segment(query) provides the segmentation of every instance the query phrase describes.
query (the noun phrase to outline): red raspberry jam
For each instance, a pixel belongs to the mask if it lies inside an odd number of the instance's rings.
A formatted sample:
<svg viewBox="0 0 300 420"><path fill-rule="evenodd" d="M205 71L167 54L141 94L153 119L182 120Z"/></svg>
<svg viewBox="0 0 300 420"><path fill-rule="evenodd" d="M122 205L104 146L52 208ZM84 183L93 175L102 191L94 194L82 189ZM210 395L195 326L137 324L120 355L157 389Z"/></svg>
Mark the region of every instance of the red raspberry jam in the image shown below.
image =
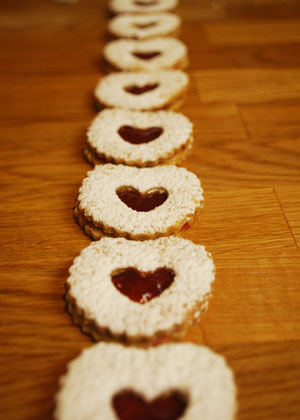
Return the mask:
<svg viewBox="0 0 300 420"><path fill-rule="evenodd" d="M160 51L146 52L140 52L136 51L132 53L135 57L136 57L143 60L149 60L160 55L161 55L161 53Z"/></svg>
<svg viewBox="0 0 300 420"><path fill-rule="evenodd" d="M134 3L135 5L140 6L145 6L145 7L149 6L153 6L158 4L158 1L157 0L147 1L136 0Z"/></svg>
<svg viewBox="0 0 300 420"><path fill-rule="evenodd" d="M180 232L183 232L189 229L190 227L190 226L189 222L187 222L181 227Z"/></svg>
<svg viewBox="0 0 300 420"><path fill-rule="evenodd" d="M143 23L137 23L133 25L135 28L140 29L147 29L149 28L157 25L157 22L155 21L147 23L141 24Z"/></svg>
<svg viewBox="0 0 300 420"><path fill-rule="evenodd" d="M147 143L152 141L159 137L163 132L163 129L160 127L151 127L144 129L142 129L134 127L128 125L124 125L119 128L118 133L123 139L124 140L132 144L138 145L139 144Z"/></svg>
<svg viewBox="0 0 300 420"><path fill-rule="evenodd" d="M146 212L150 211L163 204L167 200L168 196L168 192L162 188L158 189L154 189L142 194L136 189L132 187L128 186L129 187L125 186L118 189L116 193L122 202L126 204L130 208L139 212Z"/></svg>
<svg viewBox="0 0 300 420"><path fill-rule="evenodd" d="M155 84L147 84L143 86L132 85L124 87L124 90L129 93L136 95L140 95L149 91L151 91L157 88L160 85L157 83L153 83Z"/></svg>
<svg viewBox="0 0 300 420"><path fill-rule="evenodd" d="M177 391L172 391L167 394L160 396L149 402L146 401L142 396L135 392L130 390L126 390L120 392L113 397L112 402L113 407L117 415L120 420L178 420L184 413L187 406L187 399L183 394Z"/></svg>
<svg viewBox="0 0 300 420"><path fill-rule="evenodd" d="M175 274L172 269L164 268L159 268L152 272L142 272L133 267L127 267L129 268L119 269L111 274L111 279L115 287L123 294L132 300L141 304L145 304L147 302L158 296L172 284L174 280Z"/></svg>

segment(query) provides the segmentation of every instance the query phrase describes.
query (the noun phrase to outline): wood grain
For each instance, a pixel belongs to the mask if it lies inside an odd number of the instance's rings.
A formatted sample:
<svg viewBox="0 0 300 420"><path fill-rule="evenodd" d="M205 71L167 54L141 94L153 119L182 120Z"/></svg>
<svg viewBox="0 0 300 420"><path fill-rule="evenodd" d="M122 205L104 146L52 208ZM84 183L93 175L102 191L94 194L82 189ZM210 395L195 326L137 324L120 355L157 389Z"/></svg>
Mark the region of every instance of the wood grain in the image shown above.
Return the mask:
<svg viewBox="0 0 300 420"><path fill-rule="evenodd" d="M293 237L299 249L300 249L300 189L299 185L293 187L289 186L285 188L281 187L277 187L275 191L277 195L283 210Z"/></svg>
<svg viewBox="0 0 300 420"><path fill-rule="evenodd" d="M215 102L219 102L253 103L269 102L279 100L296 99L300 97L300 71L296 69L255 69L242 69L208 70L195 72L196 81L199 94L201 101L205 103Z"/></svg>
<svg viewBox="0 0 300 420"><path fill-rule="evenodd" d="M261 44L266 45L276 43L300 42L300 21L284 21L276 20L272 22L267 21L253 22L238 22L212 23L204 25L204 30L210 42L214 45L245 45L249 44L252 45Z"/></svg>
<svg viewBox="0 0 300 420"><path fill-rule="evenodd" d="M235 47L231 53L233 62L234 62L236 67L243 68L256 68L254 67L263 68L299 68L300 64L300 54L296 52L300 49L299 44L283 44L279 44L259 45L254 46L250 45Z"/></svg>
<svg viewBox="0 0 300 420"><path fill-rule="evenodd" d="M299 284L300 252L300 136L299 113L300 106L299 37L300 6L298 1L248 0L206 1L182 0L178 11L184 19L182 38L189 48L191 86L187 100L182 110L195 124L195 144L192 155L182 164L201 178L205 191L205 205L200 218L184 236L206 246L213 254L217 268L213 298L201 324L190 328L184 340L205 344L226 356L234 371L239 390L239 420L298 420L300 416L300 288ZM1 166L0 213L1 244L0 263L0 406L6 420L50 420L59 378L69 361L92 342L72 324L64 308L64 283L73 259L90 242L73 220L72 209L82 179L90 167L81 155L86 130L95 114L92 104L92 91L101 74L101 51L106 42L107 9L105 0L82 0L72 7L45 0L2 0L0 7L0 93Z"/></svg>

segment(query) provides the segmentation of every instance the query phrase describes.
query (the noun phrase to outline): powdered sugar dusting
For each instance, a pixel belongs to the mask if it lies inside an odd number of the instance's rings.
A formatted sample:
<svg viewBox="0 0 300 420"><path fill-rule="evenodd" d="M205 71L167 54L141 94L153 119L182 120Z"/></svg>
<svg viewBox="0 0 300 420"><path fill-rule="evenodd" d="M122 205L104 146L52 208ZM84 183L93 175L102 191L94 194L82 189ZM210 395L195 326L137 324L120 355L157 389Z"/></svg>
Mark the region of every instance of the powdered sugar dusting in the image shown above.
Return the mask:
<svg viewBox="0 0 300 420"><path fill-rule="evenodd" d="M68 293L76 300L76 304L91 320L95 321L102 328L108 328L114 334L132 336L151 336L160 331L166 331L177 325L182 324L190 311L199 303L205 300L211 291L211 284L214 280L214 265L210 255L206 252L204 247L178 237L171 236L164 238L140 242L127 240L123 238L104 238L99 241L91 243L75 260L73 265L70 269L70 276L67 281L70 288ZM111 274L118 268L134 267L140 271L154 271L158 268L165 267L175 271L175 277L172 285L157 297L142 305L131 300L116 289L111 280Z"/></svg>
<svg viewBox="0 0 300 420"><path fill-rule="evenodd" d="M108 43L104 49L104 55L107 61L117 68L127 71L138 70L153 71L163 69L170 69L186 57L187 53L187 48L182 42L174 38L158 38L144 41L128 40L121 39ZM137 51L145 53L156 51L161 54L149 60L140 59L133 54Z"/></svg>
<svg viewBox="0 0 300 420"><path fill-rule="evenodd" d="M95 96L102 103L109 107L118 107L139 110L148 110L162 108L168 104L175 97L179 96L181 92L187 88L188 80L187 74L179 70L166 70L157 72L126 72L114 73L104 77L100 81L95 90ZM140 86L144 86L148 84L158 84L158 87L140 95L135 95L126 91L125 87L133 85Z"/></svg>
<svg viewBox="0 0 300 420"><path fill-rule="evenodd" d="M165 111L149 112L142 112L120 109L106 109L99 113L92 123L88 131L88 143L100 154L104 154L107 158L112 157L116 160L121 160L127 163L134 164L135 161L144 162L156 162L158 159L171 156L181 147L191 140L193 127L192 123L183 115L178 113ZM124 140L118 133L118 129L124 125L128 125L136 128L143 129L151 127L161 127L164 131L158 138L148 143L140 144L132 144Z"/></svg>
<svg viewBox="0 0 300 420"><path fill-rule="evenodd" d="M178 0L156 0L155 2L151 0L140 0L144 5L140 5L138 1L134 0L110 0L109 7L113 12L118 13L150 13L168 11L173 9L178 5ZM149 3L149 5L146 4Z"/></svg>
<svg viewBox="0 0 300 420"><path fill-rule="evenodd" d="M94 224L109 226L118 231L137 235L154 234L158 232L165 233L171 226L185 222L188 215L193 215L198 207L202 207L204 199L200 182L197 176L185 169L174 166L161 166L150 168L138 168L121 165L106 164L97 166L87 174L79 191L79 207L86 217L92 219ZM117 189L124 186L130 186L143 193L156 188L163 188L167 190L169 195L167 200L163 204L148 212L138 212L130 208L120 200L116 193Z"/></svg>
<svg viewBox="0 0 300 420"><path fill-rule="evenodd" d="M80 356L69 364L67 373L60 381L61 389L57 396L56 420L118 420L111 403L113 396L122 390L130 389L141 394L146 400L150 400L171 390L178 390L186 394L188 399L188 406L180 420L233 420L235 416L235 386L232 372L226 363L225 359L203 346L198 346L190 343L168 344L146 350L114 344L99 343L83 351Z"/></svg>
<svg viewBox="0 0 300 420"><path fill-rule="evenodd" d="M110 33L117 37L133 38L140 39L152 38L160 36L166 36L178 31L181 25L181 20L179 16L169 13L160 13L162 14L140 15L128 14L117 16L110 20L108 24L108 29ZM139 25L148 25L154 22L153 26L139 27Z"/></svg>

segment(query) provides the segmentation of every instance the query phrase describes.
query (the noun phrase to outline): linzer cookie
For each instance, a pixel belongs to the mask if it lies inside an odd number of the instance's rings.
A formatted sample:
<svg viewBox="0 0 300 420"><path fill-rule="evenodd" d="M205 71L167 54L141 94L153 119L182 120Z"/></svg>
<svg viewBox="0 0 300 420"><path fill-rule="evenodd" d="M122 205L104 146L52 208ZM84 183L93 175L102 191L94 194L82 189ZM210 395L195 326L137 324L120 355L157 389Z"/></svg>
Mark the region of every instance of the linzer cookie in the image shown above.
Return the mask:
<svg viewBox="0 0 300 420"><path fill-rule="evenodd" d="M181 41L173 38L158 38L156 39L143 41L129 40L118 40L108 43L104 50L104 56L108 64L114 69L125 71L153 71L167 69L183 69L187 67L188 63L187 48Z"/></svg>
<svg viewBox="0 0 300 420"><path fill-rule="evenodd" d="M175 166L159 166L152 168L138 168L120 165L105 164L96 166L83 181L74 211L75 216L86 233L95 239L99 239L104 235L121 236L137 240L151 239L176 233L187 228L193 220L197 211L203 206L203 191L199 180L196 175L183 168L179 168Z"/></svg>
<svg viewBox="0 0 300 420"><path fill-rule="evenodd" d="M236 410L236 389L233 374L224 357L213 352L206 347L189 343L167 344L147 349L127 347L116 344L98 343L85 350L74 360L68 365L67 372L60 380L60 389L56 397L56 407L54 416L56 420L81 420L85 419L94 420L234 420Z"/></svg>
<svg viewBox="0 0 300 420"><path fill-rule="evenodd" d="M178 4L178 0L110 0L109 4L109 8L111 12L116 13L139 13L144 14L170 11L176 8Z"/></svg>
<svg viewBox="0 0 300 420"><path fill-rule="evenodd" d="M179 16L169 13L160 13L162 14L140 15L129 14L116 16L108 22L108 30L111 35L118 38L147 39L166 36L178 36L181 28L181 20Z"/></svg>
<svg viewBox="0 0 300 420"><path fill-rule="evenodd" d="M70 275L66 284L66 298L68 309L75 323L96 340L110 337L131 342L155 341L175 333L182 335L188 326L198 321L201 315L207 308L211 290L211 284L214 280L214 265L210 254L206 252L204 247L185 239L170 236L148 241L134 241L121 238L104 238L99 241L91 243L75 260L70 270Z"/></svg>
<svg viewBox="0 0 300 420"><path fill-rule="evenodd" d="M172 110L179 108L182 104L184 95L188 86L188 78L187 74L179 70L164 70L166 71L148 72L127 72L113 73L102 78L96 87L95 91L96 105L100 108L107 107L112 108L117 107L144 111L159 110L163 109Z"/></svg>
<svg viewBox="0 0 300 420"><path fill-rule="evenodd" d="M193 125L184 115L170 111L144 112L121 109L105 109L97 115L90 127L87 136L87 142L84 151L87 160L93 164L104 163L108 162L133 166L143 167L148 166L155 166L159 164L175 164L180 162L188 153L191 150L193 141Z"/></svg>

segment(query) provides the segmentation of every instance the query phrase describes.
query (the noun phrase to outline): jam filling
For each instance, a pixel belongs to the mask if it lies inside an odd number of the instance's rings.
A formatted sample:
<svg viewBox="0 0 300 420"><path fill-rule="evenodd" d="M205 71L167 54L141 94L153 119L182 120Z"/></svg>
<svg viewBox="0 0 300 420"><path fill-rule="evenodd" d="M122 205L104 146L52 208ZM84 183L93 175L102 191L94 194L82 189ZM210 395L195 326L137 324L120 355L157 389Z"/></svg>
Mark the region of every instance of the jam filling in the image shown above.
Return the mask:
<svg viewBox="0 0 300 420"><path fill-rule="evenodd" d="M158 1L157 0L147 1L145 2L140 0L136 0L134 3L135 5L140 6L153 6L158 4Z"/></svg>
<svg viewBox="0 0 300 420"><path fill-rule="evenodd" d="M149 91L151 91L157 88L159 85L158 83L155 83L151 84L147 84L143 86L132 85L124 87L124 90L127 92L135 95L139 95Z"/></svg>
<svg viewBox="0 0 300 420"><path fill-rule="evenodd" d="M130 390L126 390L120 392L113 397L112 401L112 405L117 415L120 420L176 420L183 416L187 406L187 399L183 394L177 391L172 391L167 394L162 395L149 402L148 402L139 394Z"/></svg>
<svg viewBox="0 0 300 420"><path fill-rule="evenodd" d="M161 55L161 53L160 51L146 52L140 52L136 51L132 53L135 57L136 57L143 60L149 60L160 55Z"/></svg>
<svg viewBox="0 0 300 420"><path fill-rule="evenodd" d="M157 25L157 22L155 21L147 23L142 24L141 22L140 24L138 23L134 24L133 26L138 29L147 29L149 28Z"/></svg>
<svg viewBox="0 0 300 420"><path fill-rule="evenodd" d="M127 185L116 190L116 193L122 202L126 204L130 208L139 212L146 212L150 211L163 204L167 200L168 196L168 192L163 188L150 190L142 194L136 189Z"/></svg>
<svg viewBox="0 0 300 420"><path fill-rule="evenodd" d="M135 302L142 304L144 304L158 296L172 284L174 280L175 274L171 269L165 268L159 268L152 272L142 272L132 267L121 269L119 269L112 273L111 278L113 284L120 292Z"/></svg>
<svg viewBox="0 0 300 420"><path fill-rule="evenodd" d="M151 127L144 129L142 129L126 125L119 127L118 133L123 139L124 140L132 144L139 145L139 144L148 143L156 139L157 138L163 133L163 129L160 127Z"/></svg>
<svg viewBox="0 0 300 420"><path fill-rule="evenodd" d="M187 222L181 227L180 232L183 232L189 229L190 227L190 226L189 222Z"/></svg>

